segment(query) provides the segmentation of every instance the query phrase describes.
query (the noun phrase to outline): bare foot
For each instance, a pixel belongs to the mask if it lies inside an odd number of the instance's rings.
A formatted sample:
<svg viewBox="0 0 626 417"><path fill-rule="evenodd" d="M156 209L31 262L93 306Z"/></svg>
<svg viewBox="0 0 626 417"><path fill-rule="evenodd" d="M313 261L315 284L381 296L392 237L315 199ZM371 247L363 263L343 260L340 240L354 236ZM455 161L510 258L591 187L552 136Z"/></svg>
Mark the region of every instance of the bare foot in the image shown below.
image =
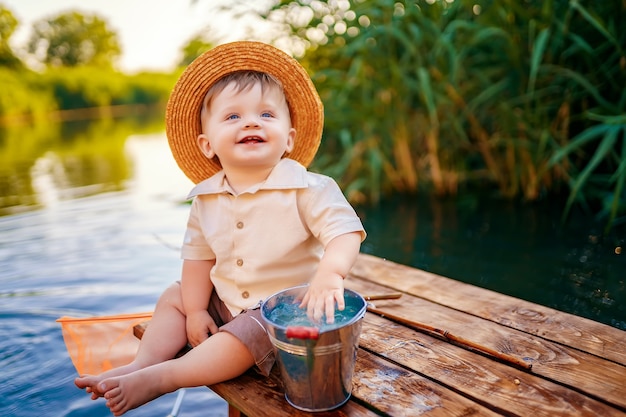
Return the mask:
<svg viewBox="0 0 626 417"><path fill-rule="evenodd" d="M75 378L74 382L77 387L86 391L86 392L91 394L91 399L94 400L98 398L103 396L103 394L97 390L97 385L101 380L99 375L81 375L79 378Z"/></svg>
<svg viewBox="0 0 626 417"><path fill-rule="evenodd" d="M120 416L130 410L134 409L167 393L173 391L163 384L160 377L151 372L151 366L138 371L117 377L114 377L104 380L99 384L98 389L103 392L106 400L106 405L115 416Z"/></svg>
<svg viewBox="0 0 626 417"><path fill-rule="evenodd" d="M105 391L101 391L98 387L101 381L113 377L121 376L138 370L140 367L133 362L133 363L110 370L98 375L82 375L74 380L75 385L79 388L82 389L91 394L91 399L94 400L104 396Z"/></svg>

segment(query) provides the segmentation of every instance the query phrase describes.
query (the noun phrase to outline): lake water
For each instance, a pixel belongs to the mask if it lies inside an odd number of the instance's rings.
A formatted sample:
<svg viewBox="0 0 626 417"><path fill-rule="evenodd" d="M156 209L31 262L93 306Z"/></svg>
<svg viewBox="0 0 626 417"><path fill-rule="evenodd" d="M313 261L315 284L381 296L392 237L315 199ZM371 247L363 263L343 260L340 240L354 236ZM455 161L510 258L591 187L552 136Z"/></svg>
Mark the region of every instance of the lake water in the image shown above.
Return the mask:
<svg viewBox="0 0 626 417"><path fill-rule="evenodd" d="M91 401L87 395L73 386L75 372L64 346L57 318L151 311L160 292L179 276L180 261L178 251L189 207L183 201L192 184L180 173L171 158L163 133L131 136L124 143L123 153L130 174L114 188L89 184L60 186L54 175L54 158L48 153L38 159L39 166L52 163L50 170L30 170L30 179L35 184L39 208L0 217L0 416L110 416L102 401ZM427 198L394 200L373 208L358 210L369 233L363 251L593 319L626 330L626 262L624 230L616 230L607 236L585 216L579 215L569 227L559 228L559 209L546 204L527 207L466 196L457 201L437 202ZM206 388L187 389L179 416L227 416L226 404ZM174 392L127 414L131 416L168 416L177 398Z"/></svg>
<svg viewBox="0 0 626 417"><path fill-rule="evenodd" d="M133 168L131 177L124 185L125 191L104 193L84 198L66 198L64 190L53 187L52 180L38 177L33 180L48 183L44 209L0 217L0 416L40 417L45 416L99 417L112 416L101 400L91 401L86 393L72 386L76 373L66 352L59 324L54 321L61 316L81 317L132 312L151 311L161 291L179 276L180 261L177 250L185 227L188 206L181 203L192 185L178 170L171 158L163 134L130 138L126 143L125 152ZM205 388L186 390L179 416L227 416L227 406L220 398ZM127 414L131 416L168 416L175 402L177 394L170 394Z"/></svg>

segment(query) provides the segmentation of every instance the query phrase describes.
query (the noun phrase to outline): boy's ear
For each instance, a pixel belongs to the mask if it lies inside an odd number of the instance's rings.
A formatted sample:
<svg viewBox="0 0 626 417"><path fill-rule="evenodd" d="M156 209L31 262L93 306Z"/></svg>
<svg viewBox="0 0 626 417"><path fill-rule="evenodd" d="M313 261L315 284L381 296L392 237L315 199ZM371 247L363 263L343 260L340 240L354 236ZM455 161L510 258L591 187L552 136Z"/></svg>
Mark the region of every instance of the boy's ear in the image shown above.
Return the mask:
<svg viewBox="0 0 626 417"><path fill-rule="evenodd" d="M287 147L285 153L289 153L293 151L295 142L296 132L295 128L291 128L288 135Z"/></svg>
<svg viewBox="0 0 626 417"><path fill-rule="evenodd" d="M212 148L208 138L204 133L203 133L198 136L197 141L199 147L202 152L207 158L208 159L212 159L216 155Z"/></svg>

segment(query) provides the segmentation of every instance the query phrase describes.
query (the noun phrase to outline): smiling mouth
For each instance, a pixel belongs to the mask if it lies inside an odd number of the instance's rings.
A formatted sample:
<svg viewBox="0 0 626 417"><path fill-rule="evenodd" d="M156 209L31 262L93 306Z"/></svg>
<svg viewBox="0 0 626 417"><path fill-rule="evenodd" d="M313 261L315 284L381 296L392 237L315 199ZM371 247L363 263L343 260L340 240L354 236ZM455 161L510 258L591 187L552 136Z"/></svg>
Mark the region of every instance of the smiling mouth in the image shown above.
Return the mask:
<svg viewBox="0 0 626 417"><path fill-rule="evenodd" d="M260 137L256 136L249 136L244 138L237 143L241 144L256 143L262 143L266 141Z"/></svg>

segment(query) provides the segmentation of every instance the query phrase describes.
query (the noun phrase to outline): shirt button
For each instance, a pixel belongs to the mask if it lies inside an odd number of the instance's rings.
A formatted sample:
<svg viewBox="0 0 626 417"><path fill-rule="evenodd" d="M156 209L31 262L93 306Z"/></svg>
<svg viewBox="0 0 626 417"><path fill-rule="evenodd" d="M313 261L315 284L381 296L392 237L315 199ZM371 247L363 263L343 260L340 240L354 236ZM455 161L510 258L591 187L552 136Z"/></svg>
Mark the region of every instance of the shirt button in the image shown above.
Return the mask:
<svg viewBox="0 0 626 417"><path fill-rule="evenodd" d="M249 292L247 291L245 291L241 294L242 298L247 299L249 298Z"/></svg>
<svg viewBox="0 0 626 417"><path fill-rule="evenodd" d="M240 221L236 223L236 227L239 229L242 229L244 225L244 223Z"/></svg>
<svg viewBox="0 0 626 417"><path fill-rule="evenodd" d="M237 259L236 263L238 267L239 266L242 266L243 264L243 260L241 259Z"/></svg>

